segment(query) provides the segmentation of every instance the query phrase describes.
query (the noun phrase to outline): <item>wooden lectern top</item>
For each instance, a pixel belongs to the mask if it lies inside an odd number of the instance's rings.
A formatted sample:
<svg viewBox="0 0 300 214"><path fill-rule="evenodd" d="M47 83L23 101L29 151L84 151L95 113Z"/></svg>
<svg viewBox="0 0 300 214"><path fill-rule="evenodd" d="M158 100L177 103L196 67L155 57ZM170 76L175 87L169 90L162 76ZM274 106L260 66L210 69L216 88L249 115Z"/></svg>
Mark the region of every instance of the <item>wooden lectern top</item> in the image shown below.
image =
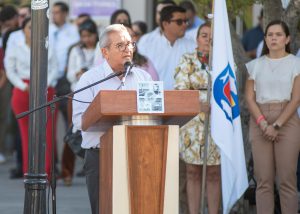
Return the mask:
<svg viewBox="0 0 300 214"><path fill-rule="evenodd" d="M151 115L160 116L162 119L164 124L175 125L183 125L195 116L200 112L199 91L195 90L178 90L164 91L164 97L165 113L155 113L151 114L141 113L143 114L137 112L137 94L135 90L126 90L122 91L110 90L101 90L98 94L83 115L82 122L82 130L86 130L90 127L95 124L105 127L110 128L108 127L114 124L123 116L147 115Z"/></svg>

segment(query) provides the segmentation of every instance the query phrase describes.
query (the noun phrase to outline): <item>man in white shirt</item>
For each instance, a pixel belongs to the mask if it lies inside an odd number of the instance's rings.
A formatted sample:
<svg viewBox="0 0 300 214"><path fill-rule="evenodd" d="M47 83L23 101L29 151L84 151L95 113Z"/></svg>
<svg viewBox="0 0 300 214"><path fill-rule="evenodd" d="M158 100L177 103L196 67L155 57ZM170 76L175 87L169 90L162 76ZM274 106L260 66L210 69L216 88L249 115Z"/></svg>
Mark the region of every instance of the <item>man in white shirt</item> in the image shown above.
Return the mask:
<svg viewBox="0 0 300 214"><path fill-rule="evenodd" d="M162 9L167 6L176 5L174 1L166 0L165 1L159 2L156 7L156 12L155 19L157 27L152 31L142 36L138 42L138 45L139 49L143 49L146 50L151 42L156 38L161 36L162 32L160 26L160 14Z"/></svg>
<svg viewBox="0 0 300 214"><path fill-rule="evenodd" d="M55 52L56 53L59 65L59 70L61 78L64 74L67 64L67 54L70 46L78 42L80 38L79 35L78 31L75 25L70 24L72 23L67 22L68 12L69 14L69 8L65 3L61 2L57 2L53 4L52 13L52 19L53 23L49 25L49 45L54 46Z"/></svg>
<svg viewBox="0 0 300 214"><path fill-rule="evenodd" d="M124 63L132 61L133 53L135 46L126 28L120 24L116 24L106 27L100 36L99 41L101 52L104 58L104 62L98 66L93 68L82 75L76 86L76 90L80 89L117 72L124 71ZM99 131L101 128L95 125L82 132L82 148L86 149L85 158L85 164L84 168L86 176L86 180L92 211L93 214L98 214L99 210L99 159L100 137L103 133ZM77 102L76 100L87 102L92 102L100 90L117 90L121 85L121 80L122 76L114 77L100 84L96 85L74 95L73 108L73 123L75 128L82 131L82 116L90 104L88 103ZM130 75L127 76L125 84L121 89L124 90L135 90L137 86L138 81L144 81L151 80L150 74L138 68L132 68Z"/></svg>
<svg viewBox="0 0 300 214"><path fill-rule="evenodd" d="M52 11L52 21L53 23L49 25L49 46L52 47L57 59L58 65L58 70L59 78L56 87L56 95L59 96L66 94L70 92L70 86L68 82L64 76L66 70L67 64L67 57L69 49L73 44L77 43L80 39L78 31L76 26L71 24L67 21L69 10L69 8L67 4L63 2L57 2L53 4ZM68 101L64 100L59 103L59 109L63 115L65 123L67 125L67 102Z"/></svg>
<svg viewBox="0 0 300 214"><path fill-rule="evenodd" d="M182 7L174 6L167 6L162 9L161 13L160 24L162 31L162 35L157 37L147 44L147 46L141 46L138 43L138 49L141 54L147 57L152 61L157 72L158 72L159 78L164 84L164 89L169 90L173 89L174 81L174 74L176 66L177 66L182 55L188 52L192 52L196 47L196 43L191 39L184 37L188 22L186 15L186 11Z"/></svg>

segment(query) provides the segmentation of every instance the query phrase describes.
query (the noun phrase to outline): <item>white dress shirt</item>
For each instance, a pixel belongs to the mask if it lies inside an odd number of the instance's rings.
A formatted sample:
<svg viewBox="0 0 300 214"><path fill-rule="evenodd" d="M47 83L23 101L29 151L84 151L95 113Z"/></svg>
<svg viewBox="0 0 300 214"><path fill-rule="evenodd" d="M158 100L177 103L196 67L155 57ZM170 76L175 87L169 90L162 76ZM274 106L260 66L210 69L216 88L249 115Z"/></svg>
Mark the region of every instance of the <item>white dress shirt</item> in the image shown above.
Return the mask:
<svg viewBox="0 0 300 214"><path fill-rule="evenodd" d="M149 44L153 44L152 42L156 39L161 36L161 32L159 27L156 27L154 30L142 36L139 40L137 46L138 44L138 50L141 54L141 51L144 52L149 48ZM143 50L140 50L141 49Z"/></svg>
<svg viewBox="0 0 300 214"><path fill-rule="evenodd" d="M300 50L299 48L296 54L297 57L300 57Z"/></svg>
<svg viewBox="0 0 300 214"><path fill-rule="evenodd" d="M193 52L196 47L196 43L192 40L184 37L176 40L172 46L168 39L163 35L159 35L161 36L152 37L152 41L147 44L145 43L138 43L138 49L141 54L149 58L152 62L159 76L159 80L163 81L165 90L169 90L173 89L174 83L174 77L175 69L177 66L182 55L186 53Z"/></svg>
<svg viewBox="0 0 300 214"><path fill-rule="evenodd" d="M101 65L97 66L86 72L82 75L76 86L76 90L80 89L104 78L113 73L113 71L106 60ZM115 90L121 85L121 81L117 76L111 79L99 84L89 88L74 95L74 99L86 102L92 102L94 98L95 98L99 91L104 90ZM82 132L82 138L83 138L81 147L86 149L100 147L100 138L104 133L99 131L100 129L95 123L95 125ZM151 76L147 72L142 70L138 68L133 67L131 74L127 76L126 80L125 85L121 90L136 90L138 81L152 81ZM83 103L73 100L73 113L72 118L74 126L77 130L82 130L81 123L82 125L82 116L90 104L91 103Z"/></svg>
<svg viewBox="0 0 300 214"><path fill-rule="evenodd" d="M58 65L59 75L61 78L64 74L67 63L67 57L69 49L73 44L77 43L80 39L79 35L78 30L75 26L69 23L65 23L64 25L59 28L53 24L52 23L49 27L49 45L54 48L54 50L58 60Z"/></svg>
<svg viewBox="0 0 300 214"><path fill-rule="evenodd" d="M68 81L71 83L71 89L74 91L78 79L76 75L81 69L86 68L88 71L93 65L94 61L95 49L88 49L80 47L80 45L77 45L71 49L69 58L67 76Z"/></svg>
<svg viewBox="0 0 300 214"><path fill-rule="evenodd" d="M24 40L20 39L19 41L14 44L10 51L6 52L5 57L5 66L7 77L13 85L21 90L25 90L27 84L22 80L30 80L30 48L25 42L25 38ZM47 85L54 87L56 84L58 77L57 66L57 62L56 58L51 49L49 49L48 54L48 70Z"/></svg>

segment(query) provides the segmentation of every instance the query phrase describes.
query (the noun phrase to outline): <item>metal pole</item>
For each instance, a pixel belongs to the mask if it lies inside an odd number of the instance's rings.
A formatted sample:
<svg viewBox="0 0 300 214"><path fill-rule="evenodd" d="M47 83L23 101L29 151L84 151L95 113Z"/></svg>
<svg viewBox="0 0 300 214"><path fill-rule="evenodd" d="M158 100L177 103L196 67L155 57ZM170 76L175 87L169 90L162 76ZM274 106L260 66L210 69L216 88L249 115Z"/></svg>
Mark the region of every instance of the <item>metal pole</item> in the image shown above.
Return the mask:
<svg viewBox="0 0 300 214"><path fill-rule="evenodd" d="M47 176L45 173L45 165L46 129L46 109L42 109L35 112L29 116L29 146L28 144L29 152L29 165L28 172L25 176L25 191L24 214L46 214L46 198ZM32 12L31 27L31 63L30 86L30 104L29 109L33 109L36 107L41 105L46 102L47 92L47 83L48 51L47 44L48 46L48 29L49 21L47 17L48 4L48 0L32 0L31 4Z"/></svg>
<svg viewBox="0 0 300 214"><path fill-rule="evenodd" d="M205 116L204 127L205 139L204 152L204 156L202 172L202 178L201 197L201 214L205 214L205 191L206 177L207 159L208 141L210 133L209 127L210 123L209 124L210 118L210 112L211 114L210 110ZM207 101L209 108L211 103L212 81L211 75L212 67L212 43L211 41L210 43L210 47L209 60L208 67L206 64L205 69L206 70L208 77L207 97ZM213 0L212 4L213 6L212 10L212 14L208 14L208 18L212 19L211 30L211 40L212 42L213 35L213 29L214 21L213 23L214 5L214 0Z"/></svg>
<svg viewBox="0 0 300 214"><path fill-rule="evenodd" d="M205 212L205 191L206 177L207 159L208 141L210 133L209 129L210 113L211 112L209 112L205 114L204 129L205 136L204 143L205 141L204 150L203 160L202 177L201 198L201 210L202 210L201 214L204 214ZM211 90L211 74L209 73L210 71L209 72L206 65L205 68L205 69L207 73L208 77L207 96L207 100L208 106L210 106Z"/></svg>

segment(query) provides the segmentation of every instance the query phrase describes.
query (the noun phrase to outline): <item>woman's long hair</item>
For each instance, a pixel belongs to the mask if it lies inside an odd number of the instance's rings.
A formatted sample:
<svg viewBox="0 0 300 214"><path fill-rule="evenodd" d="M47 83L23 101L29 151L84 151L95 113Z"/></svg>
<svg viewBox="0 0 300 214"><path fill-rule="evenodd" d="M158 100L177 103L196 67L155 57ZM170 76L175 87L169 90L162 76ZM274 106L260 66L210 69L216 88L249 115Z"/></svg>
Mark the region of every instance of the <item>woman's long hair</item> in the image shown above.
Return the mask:
<svg viewBox="0 0 300 214"><path fill-rule="evenodd" d="M130 15L128 11L124 9L119 9L117 10L111 15L110 24L117 24L116 21L118 15L123 13L124 14L128 17L128 23L119 23L122 24L127 24L131 26L132 22L131 24L131 19Z"/></svg>
<svg viewBox="0 0 300 214"><path fill-rule="evenodd" d="M91 19L88 19L86 20L82 23L80 24L78 28L79 29L79 33L81 36L82 31L86 31L90 33L94 34L97 36L96 39L95 47L96 45L99 40L98 31L96 23ZM85 44L81 44L83 48L84 46L85 48Z"/></svg>
<svg viewBox="0 0 300 214"><path fill-rule="evenodd" d="M134 64L141 66L146 66L148 62L147 58L139 53L138 50L135 50L133 54L133 60Z"/></svg>
<svg viewBox="0 0 300 214"><path fill-rule="evenodd" d="M271 26L276 25L280 25L282 28L286 36L286 37L290 36L290 34L289 29L287 25L284 21L278 20L274 20L270 22L267 26L264 33L264 41L267 35L268 31L268 30ZM269 48L267 46L265 40L264 42L261 56L268 54L269 54ZM290 41L286 44L285 49L285 50L287 53L291 53L290 48Z"/></svg>

